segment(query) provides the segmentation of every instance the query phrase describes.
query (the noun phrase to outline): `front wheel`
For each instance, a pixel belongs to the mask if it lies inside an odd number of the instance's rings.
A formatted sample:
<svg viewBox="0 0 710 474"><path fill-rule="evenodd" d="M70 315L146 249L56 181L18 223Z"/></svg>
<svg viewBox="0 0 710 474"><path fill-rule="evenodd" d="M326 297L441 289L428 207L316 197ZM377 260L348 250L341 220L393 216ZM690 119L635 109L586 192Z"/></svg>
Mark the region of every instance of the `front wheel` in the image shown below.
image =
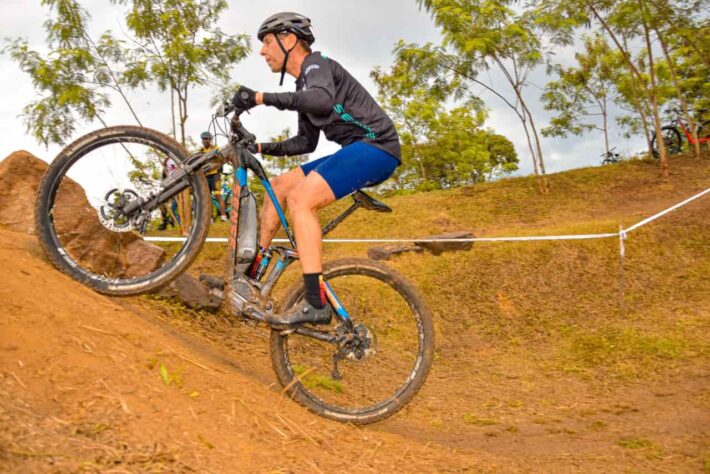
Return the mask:
<svg viewBox="0 0 710 474"><path fill-rule="evenodd" d="M293 399L319 415L338 421L365 424L376 422L392 415L404 407L422 387L432 363L434 351L434 330L430 312L417 290L399 274L381 263L365 259L345 259L325 264L324 276L351 317L355 330L360 336L356 345L346 346L321 341L294 333L274 329L271 334L271 358L279 381ZM292 289L282 305L288 308L304 296L303 284ZM332 333L341 334L345 327L333 325L330 329Z"/></svg>
<svg viewBox="0 0 710 474"><path fill-rule="evenodd" d="M174 197L165 194L160 182L161 172L167 162L178 167L187 157L186 149L171 138L154 130L130 126L118 126L98 130L80 138L65 148L49 166L39 186L35 212L36 226L41 246L52 263L61 271L101 293L118 296L147 292L168 283L186 269L197 255L207 235L210 203L207 182L201 172L184 177L185 189ZM174 224L180 228L165 232L167 220L162 224L159 208L141 209L128 215L122 213L143 196L162 196L163 210L172 210L174 203Z"/></svg>
<svg viewBox="0 0 710 474"><path fill-rule="evenodd" d="M661 128L661 133L666 150L669 155L680 153L682 144L680 132L674 127L670 126L666 126ZM658 158L660 155L656 134L654 133L651 141L654 158Z"/></svg>

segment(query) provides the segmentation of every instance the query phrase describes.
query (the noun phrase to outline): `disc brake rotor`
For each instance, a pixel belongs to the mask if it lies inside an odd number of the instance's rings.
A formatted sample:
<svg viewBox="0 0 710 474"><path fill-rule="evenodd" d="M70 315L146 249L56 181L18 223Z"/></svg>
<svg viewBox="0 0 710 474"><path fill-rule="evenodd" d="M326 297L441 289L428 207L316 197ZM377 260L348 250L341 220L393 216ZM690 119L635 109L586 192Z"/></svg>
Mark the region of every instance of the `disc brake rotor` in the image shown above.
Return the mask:
<svg viewBox="0 0 710 474"><path fill-rule="evenodd" d="M103 226L114 232L128 232L134 230L135 227L131 219L121 212L127 204L139 198L139 195L134 191L130 189L121 190L116 188L108 191L104 198L103 202L97 209L99 219Z"/></svg>

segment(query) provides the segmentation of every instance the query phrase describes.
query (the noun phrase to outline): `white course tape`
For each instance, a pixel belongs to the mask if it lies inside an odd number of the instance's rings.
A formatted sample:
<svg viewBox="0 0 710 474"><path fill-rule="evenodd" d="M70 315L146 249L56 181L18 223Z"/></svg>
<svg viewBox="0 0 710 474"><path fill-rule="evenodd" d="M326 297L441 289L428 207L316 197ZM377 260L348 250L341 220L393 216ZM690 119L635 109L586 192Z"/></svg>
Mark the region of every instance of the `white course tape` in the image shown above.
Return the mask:
<svg viewBox="0 0 710 474"><path fill-rule="evenodd" d="M504 237L486 237L451 239L323 239L323 243L405 243L428 242L495 242L518 241L538 241L595 239L617 237L625 239L628 233L637 229L657 219L674 210L679 208L704 195L710 193L710 188L708 188L675 205L649 217L637 223L626 229L622 229L618 232L611 233L560 235L536 236ZM180 242L186 239L183 237L145 237L145 241L162 242ZM223 243L229 240L226 238L207 238L205 242L216 242ZM273 241L279 243L283 243L290 242L286 239L274 239Z"/></svg>
<svg viewBox="0 0 710 474"><path fill-rule="evenodd" d="M669 208L662 211L639 222L630 227L623 232L627 233L630 232L657 219L670 212L689 203L690 202L710 192L710 188L708 188L703 191Z"/></svg>

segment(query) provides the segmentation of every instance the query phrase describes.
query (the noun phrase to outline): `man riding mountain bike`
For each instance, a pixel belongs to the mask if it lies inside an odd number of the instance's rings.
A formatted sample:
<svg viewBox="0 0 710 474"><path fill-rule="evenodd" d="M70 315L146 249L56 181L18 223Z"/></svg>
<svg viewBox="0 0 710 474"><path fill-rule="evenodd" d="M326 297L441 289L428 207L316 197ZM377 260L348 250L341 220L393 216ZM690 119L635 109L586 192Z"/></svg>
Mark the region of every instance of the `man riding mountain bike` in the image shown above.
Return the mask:
<svg viewBox="0 0 710 474"><path fill-rule="evenodd" d="M292 323L306 323L328 324L333 312L326 299L322 273L322 234L316 211L359 189L375 185L389 178L401 161L400 142L393 123L363 86L338 63L319 52L312 52L311 46L315 40L310 19L297 13L283 12L268 17L259 28L257 37L263 44L260 52L273 72L281 74L281 86L286 73L296 78L296 92L269 93L257 92L243 86L239 88L233 99L233 106L241 112L262 104L298 112L298 134L284 141L256 144L251 151L276 156L305 154L315 151L321 130L328 139L343 146L338 152L295 168L272 180L275 195L281 205L288 209L292 219L306 292L305 299L284 314L284 318ZM260 248L267 249L279 227L279 217L270 199L266 196L260 219ZM251 269L258 267L258 256Z"/></svg>

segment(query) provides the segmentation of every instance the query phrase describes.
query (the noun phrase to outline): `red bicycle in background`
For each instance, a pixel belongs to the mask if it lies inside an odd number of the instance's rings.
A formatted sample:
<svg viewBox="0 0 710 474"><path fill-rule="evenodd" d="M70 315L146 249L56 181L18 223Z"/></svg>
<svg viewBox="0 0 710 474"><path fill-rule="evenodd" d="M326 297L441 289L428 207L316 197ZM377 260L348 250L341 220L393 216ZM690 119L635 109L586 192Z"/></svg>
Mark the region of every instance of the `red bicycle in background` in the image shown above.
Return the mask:
<svg viewBox="0 0 710 474"><path fill-rule="evenodd" d="M666 149L669 154L675 154L680 152L682 148L682 136L680 132L681 129L690 145L695 145L695 140L688 124L683 118L679 109L670 109L669 112L673 112L676 116L669 125L662 127L662 135L664 144ZM710 143L710 120L696 123L697 136L699 143ZM652 146L654 157L659 157L658 145L655 133L652 138ZM707 111L701 110L701 114Z"/></svg>

